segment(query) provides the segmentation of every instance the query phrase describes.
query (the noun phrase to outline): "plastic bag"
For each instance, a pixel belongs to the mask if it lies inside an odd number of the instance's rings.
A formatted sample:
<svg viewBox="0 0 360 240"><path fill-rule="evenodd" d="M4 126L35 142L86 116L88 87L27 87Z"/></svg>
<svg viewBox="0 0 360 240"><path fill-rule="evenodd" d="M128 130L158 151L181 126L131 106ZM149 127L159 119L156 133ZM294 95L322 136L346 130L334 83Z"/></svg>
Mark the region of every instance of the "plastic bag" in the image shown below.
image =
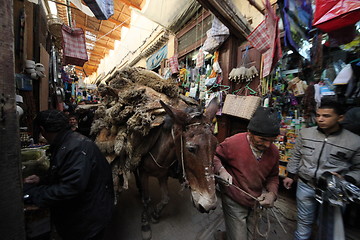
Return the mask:
<svg viewBox="0 0 360 240"><path fill-rule="evenodd" d="M313 26L320 29L325 32L329 32L348 26L353 25L360 20L360 0L316 0L316 8L313 21Z"/></svg>

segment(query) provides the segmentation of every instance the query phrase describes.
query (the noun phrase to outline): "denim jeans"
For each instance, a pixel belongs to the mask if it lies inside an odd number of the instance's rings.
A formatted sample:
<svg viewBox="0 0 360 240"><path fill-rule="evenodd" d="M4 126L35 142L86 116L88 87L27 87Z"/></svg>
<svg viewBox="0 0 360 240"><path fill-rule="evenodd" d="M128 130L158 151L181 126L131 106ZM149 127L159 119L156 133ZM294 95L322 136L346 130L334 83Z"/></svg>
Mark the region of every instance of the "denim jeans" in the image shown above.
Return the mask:
<svg viewBox="0 0 360 240"><path fill-rule="evenodd" d="M241 205L234 201L229 197L222 193L222 208L223 208L227 240L246 240L252 235L248 234L249 224L249 217L251 212L251 208Z"/></svg>
<svg viewBox="0 0 360 240"><path fill-rule="evenodd" d="M298 182L296 195L297 199L297 209L298 213L297 229L295 232L295 240L307 240L310 238L312 231L312 226L315 220L317 213L319 205L315 198L315 190L300 180Z"/></svg>

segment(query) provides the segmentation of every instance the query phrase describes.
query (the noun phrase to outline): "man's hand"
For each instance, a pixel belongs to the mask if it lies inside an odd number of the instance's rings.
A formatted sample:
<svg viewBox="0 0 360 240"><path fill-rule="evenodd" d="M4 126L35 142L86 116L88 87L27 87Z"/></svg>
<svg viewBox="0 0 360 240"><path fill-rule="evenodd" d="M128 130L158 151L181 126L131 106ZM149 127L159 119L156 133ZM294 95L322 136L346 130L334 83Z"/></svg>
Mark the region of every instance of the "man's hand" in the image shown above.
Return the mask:
<svg viewBox="0 0 360 240"><path fill-rule="evenodd" d="M294 181L292 178L287 177L283 180L283 184L286 189L290 189L292 184Z"/></svg>
<svg viewBox="0 0 360 240"><path fill-rule="evenodd" d="M277 197L276 197L275 193L271 192L266 192L268 193L263 193L257 198L259 202L260 205L267 208L275 206L274 205L274 203Z"/></svg>
<svg viewBox="0 0 360 240"><path fill-rule="evenodd" d="M224 167L221 167L219 171L219 174L220 178L221 178L230 184L232 184L232 179L233 179L232 177L227 171Z"/></svg>
<svg viewBox="0 0 360 240"><path fill-rule="evenodd" d="M24 183L35 183L35 184L39 183L40 179L37 175L32 175L30 176L29 176L24 179Z"/></svg>

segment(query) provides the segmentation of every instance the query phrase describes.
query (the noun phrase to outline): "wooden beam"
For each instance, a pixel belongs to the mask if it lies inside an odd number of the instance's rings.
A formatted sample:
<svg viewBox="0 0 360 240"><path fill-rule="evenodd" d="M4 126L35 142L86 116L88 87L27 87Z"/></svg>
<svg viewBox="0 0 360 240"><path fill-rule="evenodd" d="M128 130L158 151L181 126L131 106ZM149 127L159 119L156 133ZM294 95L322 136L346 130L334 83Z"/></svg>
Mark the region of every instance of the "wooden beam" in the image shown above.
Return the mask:
<svg viewBox="0 0 360 240"><path fill-rule="evenodd" d="M108 44L104 44L99 41L98 42L94 42L86 41L90 44L94 44L94 48L97 47L99 47L107 49L114 49L114 43L110 43L108 46Z"/></svg>
<svg viewBox="0 0 360 240"><path fill-rule="evenodd" d="M125 22L121 22L113 18L109 18L108 20L103 20L105 21L109 21L116 24L117 26L120 25L123 27L125 27L129 28L131 26L129 24Z"/></svg>
<svg viewBox="0 0 360 240"><path fill-rule="evenodd" d="M87 50L88 54L92 55L102 58L106 57L105 56L105 54L101 54L93 51L88 51Z"/></svg>
<svg viewBox="0 0 360 240"><path fill-rule="evenodd" d="M130 6L139 10L141 10L141 9L140 5L136 5L130 1L128 0L121 0L119 1L125 4L125 5Z"/></svg>
<svg viewBox="0 0 360 240"><path fill-rule="evenodd" d="M98 49L94 49L90 51L89 52L97 54L97 55L106 56L107 52L101 51L96 50Z"/></svg>
<svg viewBox="0 0 360 240"><path fill-rule="evenodd" d="M98 66L100 63L100 61L89 61L85 63L88 65L98 67Z"/></svg>
<svg viewBox="0 0 360 240"><path fill-rule="evenodd" d="M86 31L89 31L95 35L101 35L96 37L102 37L105 35L107 36L104 36L114 40L120 40L121 38L121 32L117 30L117 29L110 33L102 31L103 30L98 30L90 28L81 24L77 23L76 26L77 27L79 27Z"/></svg>

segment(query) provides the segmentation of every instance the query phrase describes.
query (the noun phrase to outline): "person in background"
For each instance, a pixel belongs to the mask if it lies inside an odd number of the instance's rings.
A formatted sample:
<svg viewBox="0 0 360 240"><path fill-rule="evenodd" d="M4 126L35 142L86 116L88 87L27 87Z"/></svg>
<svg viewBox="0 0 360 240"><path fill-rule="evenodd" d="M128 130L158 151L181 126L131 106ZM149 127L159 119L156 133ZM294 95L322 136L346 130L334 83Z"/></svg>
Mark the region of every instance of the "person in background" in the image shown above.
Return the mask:
<svg viewBox="0 0 360 240"><path fill-rule="evenodd" d="M47 110L39 113L34 120L34 124L46 139L50 145L50 166L46 177L42 179L35 175L30 176L24 179L25 204L33 204L39 207L49 207L51 212L51 216L57 231L62 239L67 240L101 240L103 236L105 227L111 218L113 209L114 197L112 175L110 166L94 142L82 135L69 129L68 120L67 116L62 112L55 110Z"/></svg>
<svg viewBox="0 0 360 240"><path fill-rule="evenodd" d="M71 128L72 131L77 131L78 129L78 121L76 116L74 115L69 115L69 124Z"/></svg>
<svg viewBox="0 0 360 240"><path fill-rule="evenodd" d="M287 166L288 175L283 182L285 188L289 189L292 185L294 180L298 178L297 191L297 201L298 217L297 228L295 235L295 240L309 240L312 233L312 226L316 219L321 218L316 216L319 208L320 204L316 199L316 188L318 180L326 172L330 172L339 176L351 183L355 184L360 182L360 137L343 128L340 123L343 119L344 112L341 105L337 102L323 97L320 107L317 109L316 116L317 127L306 128L301 131L296 141L295 146L292 152L292 156ZM345 238L343 230L340 229L335 231L335 227L329 227L329 229L322 229L321 232L326 232L327 235L332 235L328 239L340 240ZM330 217L326 225L333 226ZM342 224L341 214L337 214L341 218L337 225ZM320 227L326 226L323 223Z"/></svg>
<svg viewBox="0 0 360 240"><path fill-rule="evenodd" d="M345 113L344 119L341 123L342 126L346 129L358 135L360 135L360 107L356 107L352 108Z"/></svg>
<svg viewBox="0 0 360 240"><path fill-rule="evenodd" d="M273 142L280 133L280 121L277 113L274 109L270 108L259 107L255 112L248 125L248 132L237 134L226 139L217 147L214 159L215 169L215 173L218 173L219 177L228 183L221 186L222 192L222 204L224 215L226 230L226 240L233 240L238 239L246 240L250 237L249 230L249 216L257 202L264 207L273 207L274 202L277 198L278 187L279 181L278 177L279 171L279 152ZM254 197L257 201L243 193L235 187L238 187Z"/></svg>

